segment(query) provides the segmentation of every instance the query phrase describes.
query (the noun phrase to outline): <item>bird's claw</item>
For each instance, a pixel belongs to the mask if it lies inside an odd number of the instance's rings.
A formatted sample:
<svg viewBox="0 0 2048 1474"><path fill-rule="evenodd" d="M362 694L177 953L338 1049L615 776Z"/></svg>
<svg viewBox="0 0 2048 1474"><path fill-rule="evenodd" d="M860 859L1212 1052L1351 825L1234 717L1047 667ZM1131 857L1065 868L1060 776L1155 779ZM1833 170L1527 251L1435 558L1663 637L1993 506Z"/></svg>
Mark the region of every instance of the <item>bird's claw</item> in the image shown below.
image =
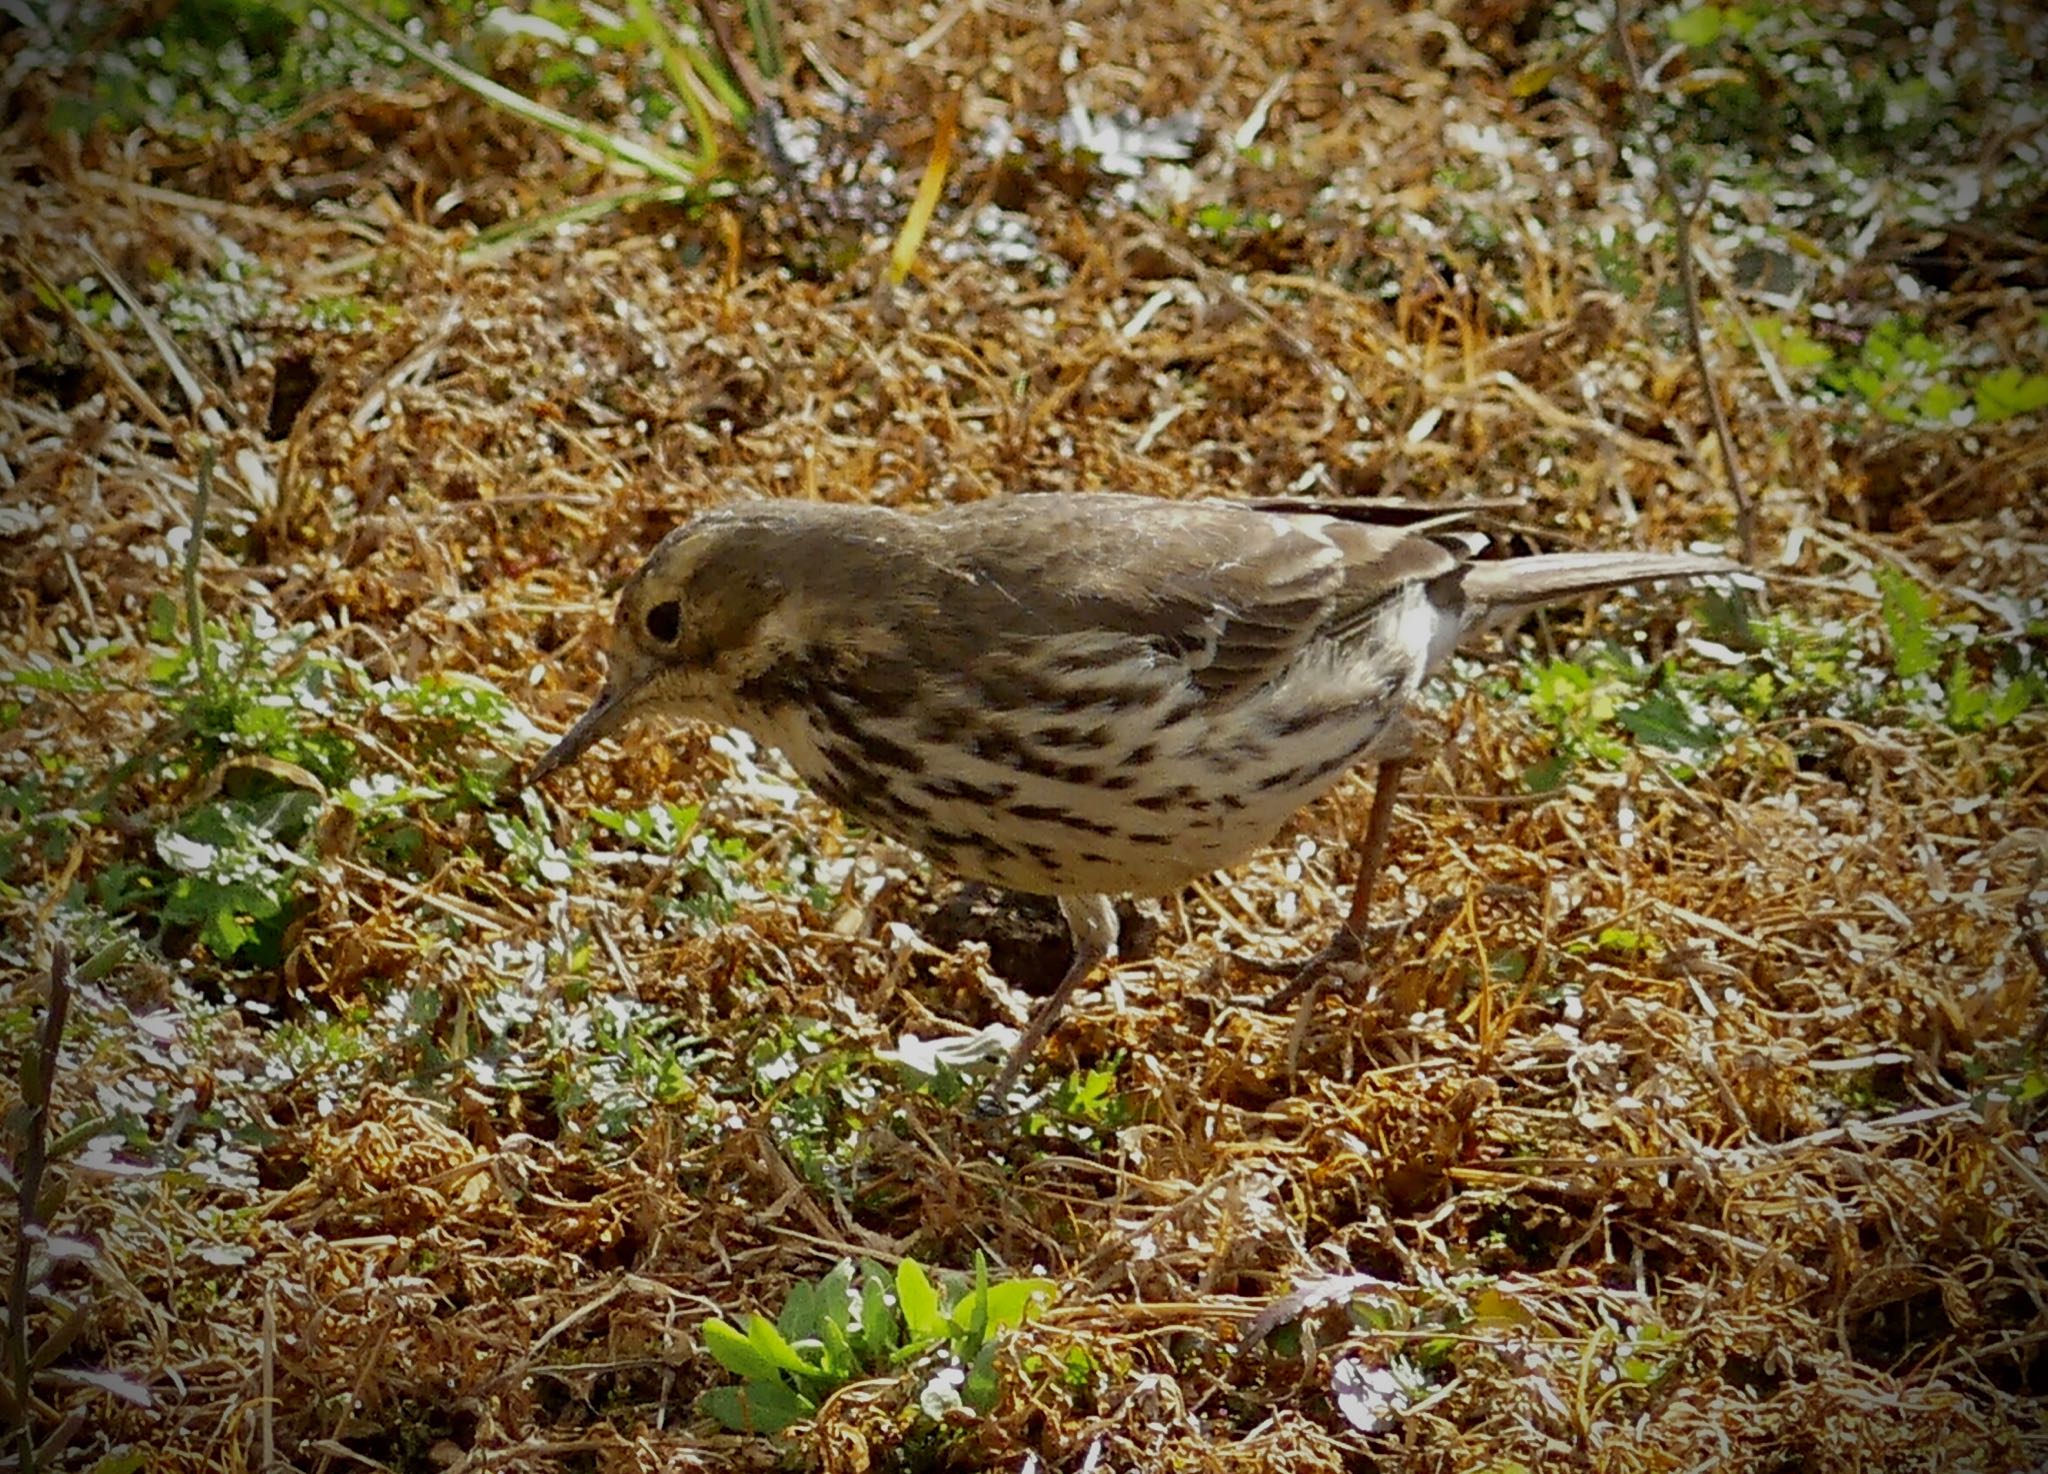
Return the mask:
<svg viewBox="0 0 2048 1474"><path fill-rule="evenodd" d="M1285 1009L1320 984L1334 969L1354 965L1365 959L1368 942L1378 944L1383 936L1403 930L1401 926L1375 927L1362 934L1340 926L1329 942L1306 959L1296 961L1261 958L1233 951L1225 953L1231 960L1257 975L1285 979L1279 988L1266 996L1253 995L1236 1000L1242 1005L1270 1011Z"/></svg>

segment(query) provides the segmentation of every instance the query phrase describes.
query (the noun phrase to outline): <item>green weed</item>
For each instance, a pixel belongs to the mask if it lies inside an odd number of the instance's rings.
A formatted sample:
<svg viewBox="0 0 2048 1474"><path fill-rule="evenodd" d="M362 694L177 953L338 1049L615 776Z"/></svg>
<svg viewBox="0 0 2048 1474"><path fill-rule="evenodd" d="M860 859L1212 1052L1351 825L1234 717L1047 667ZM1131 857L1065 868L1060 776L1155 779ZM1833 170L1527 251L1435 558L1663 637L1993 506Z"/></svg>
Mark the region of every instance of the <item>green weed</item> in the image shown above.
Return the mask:
<svg viewBox="0 0 2048 1474"><path fill-rule="evenodd" d="M998 1388L995 1359L1002 1333L1020 1327L1057 1292L1051 1280L1027 1278L992 1282L984 1258L977 1252L972 1273L931 1275L915 1259L904 1258L893 1275L871 1262L862 1265L857 1289L853 1262L844 1259L815 1284L797 1283L774 1322L752 1313L742 1328L714 1319L703 1326L704 1347L721 1366L741 1379L740 1385L710 1389L699 1397L698 1408L732 1431L771 1435L811 1415L833 1390L857 1378L891 1375L916 1379L915 1403L920 1416L936 1424L961 1408L984 1412L994 1405Z"/></svg>
<svg viewBox="0 0 2048 1474"><path fill-rule="evenodd" d="M1879 604L1871 626L1811 620L1789 607L1767 617L1753 617L1732 601L1709 595L1700 604L1707 633L1686 657L1651 664L1624 647L1602 643L1575 657L1525 664L1520 680L1532 713L1550 733L1550 751L1523 775L1532 791L1555 787L1581 766L1612 769L1625 763L1631 740L1666 755L1667 769L1680 779L1710 770L1735 741L1767 723L1806 718L1841 719L1871 724L1936 724L1957 732L1991 730L2019 720L2048 701L2048 665L2038 628L2022 636L1987 637L1976 625L1951 618L1931 593L1896 568L1878 568Z"/></svg>

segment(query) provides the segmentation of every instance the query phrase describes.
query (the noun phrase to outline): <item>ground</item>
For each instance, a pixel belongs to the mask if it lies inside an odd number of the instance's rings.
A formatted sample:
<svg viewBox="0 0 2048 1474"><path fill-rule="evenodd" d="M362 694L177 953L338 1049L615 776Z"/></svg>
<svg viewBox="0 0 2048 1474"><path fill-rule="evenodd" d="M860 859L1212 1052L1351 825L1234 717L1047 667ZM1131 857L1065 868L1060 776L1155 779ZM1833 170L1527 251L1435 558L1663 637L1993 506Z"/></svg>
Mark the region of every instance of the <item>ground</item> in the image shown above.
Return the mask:
<svg viewBox="0 0 2048 1474"><path fill-rule="evenodd" d="M27 1103L5 1121L10 1312L0 1402L50 1467L213 1469L2027 1470L2048 1465L2048 1079L2043 1072L2048 330L2041 28L2018 6L1658 7L1631 17L1508 3L775 5L782 69L745 13L630 7L435 12L411 33L448 48L440 71L343 8L219 0L145 9L24 10L7 39L0 702L0 1047ZM1359 773L1246 866L1142 907L1141 942L1055 1032L1021 1116L985 1121L942 1044L1021 1017L1065 961L1055 919L955 883L840 816L741 735L643 727L535 791L517 779L597 689L616 585L693 508L766 495L920 504L1056 488L1472 502L1502 547L1724 550L1756 570L1740 587L1619 597L1512 629L1431 688L1416 717L1431 746L1397 809L1382 940L1360 973L1277 1012L1226 954L1304 955L1340 913L1371 788Z"/></svg>

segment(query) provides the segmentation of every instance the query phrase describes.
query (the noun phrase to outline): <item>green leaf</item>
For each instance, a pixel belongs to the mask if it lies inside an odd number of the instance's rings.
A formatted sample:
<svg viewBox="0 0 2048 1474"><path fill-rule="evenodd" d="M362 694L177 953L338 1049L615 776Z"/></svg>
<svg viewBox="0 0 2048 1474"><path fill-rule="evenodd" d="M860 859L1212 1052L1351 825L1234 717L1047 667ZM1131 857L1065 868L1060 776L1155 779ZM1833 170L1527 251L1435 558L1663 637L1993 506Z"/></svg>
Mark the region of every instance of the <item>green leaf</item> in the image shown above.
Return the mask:
<svg viewBox="0 0 2048 1474"><path fill-rule="evenodd" d="M1992 706L1992 697L1989 688L1975 680L1965 660L1959 653L1952 660L1945 685L1946 719L1949 726L1959 731L1976 730L1983 726Z"/></svg>
<svg viewBox="0 0 2048 1474"><path fill-rule="evenodd" d="M759 1352L781 1370L799 1377L816 1378L821 1377L821 1369L801 1356L774 1323L757 1313L749 1315L746 1340Z"/></svg>
<svg viewBox="0 0 2048 1474"><path fill-rule="evenodd" d="M816 1293L809 1284L799 1281L791 1286L789 1294L775 1323L776 1329L787 1342L797 1342L814 1336L816 1323Z"/></svg>
<svg viewBox="0 0 2048 1474"><path fill-rule="evenodd" d="M821 1351L821 1367L826 1380L835 1385L848 1381L862 1370L861 1360L852 1345L846 1328L840 1321L822 1317L818 1324L818 1339Z"/></svg>
<svg viewBox="0 0 2048 1474"><path fill-rule="evenodd" d="M861 1342L865 1360L869 1366L884 1366L898 1346L900 1339L898 1317L889 1302L889 1283L885 1271L871 1262L865 1265L863 1273L861 1320Z"/></svg>
<svg viewBox="0 0 2048 1474"><path fill-rule="evenodd" d="M713 1320L705 1323L702 1329L702 1336L706 1351L726 1370L747 1380L774 1380L781 1368L775 1359L761 1352L746 1335L723 1321Z"/></svg>
<svg viewBox="0 0 2048 1474"><path fill-rule="evenodd" d="M105 1455L89 1468L86 1474L135 1474L145 1467L148 1456L143 1450L127 1449Z"/></svg>
<svg viewBox="0 0 2048 1474"><path fill-rule="evenodd" d="M1976 383L1972 397L1977 418L1987 424L2048 408L2048 375L2024 373L2016 367L2007 367L1986 374Z"/></svg>
<svg viewBox="0 0 2048 1474"><path fill-rule="evenodd" d="M1684 12L1672 19L1668 28L1673 40L1688 47L1703 47L1711 44L1720 37L1724 29L1724 14L1720 6L1708 5Z"/></svg>
<svg viewBox="0 0 2048 1474"><path fill-rule="evenodd" d="M986 1311L985 1330L1013 1329L1026 1323L1034 1307L1042 1301L1049 1303L1058 1291L1054 1281L1043 1278L1020 1278L1001 1281L976 1292L973 1298L979 1301Z"/></svg>
<svg viewBox="0 0 2048 1474"><path fill-rule="evenodd" d="M1930 597L1913 579L1891 565L1880 565L1875 572L1882 598L1881 615L1891 647L1894 671L1900 679L1912 679L1933 670L1938 661L1929 629L1934 606Z"/></svg>
<svg viewBox="0 0 2048 1474"><path fill-rule="evenodd" d="M714 1388L702 1393L697 1400L697 1409L734 1433L774 1434L814 1414L817 1404L779 1381L750 1381L743 1386Z"/></svg>
<svg viewBox="0 0 2048 1474"><path fill-rule="evenodd" d="M1985 725L1994 728L2007 724L2025 713L2043 699L2044 687L2041 679L2031 674L2011 681L1997 691L1985 716Z"/></svg>
<svg viewBox="0 0 2048 1474"><path fill-rule="evenodd" d="M657 1103L666 1106L674 1106L689 1098L693 1092L692 1082L676 1051L672 1048L666 1051L655 1075L651 1093Z"/></svg>
<svg viewBox="0 0 2048 1474"><path fill-rule="evenodd" d="M961 1388L961 1396L964 1403L977 1411L986 1411L995 1405L999 1388L995 1365L995 1359L999 1343L993 1338L982 1345L969 1363L967 1376Z"/></svg>
<svg viewBox="0 0 2048 1474"><path fill-rule="evenodd" d="M974 1256L974 1280L972 1289L955 1305L951 1317L954 1326L966 1335L968 1347L979 1347L986 1338L989 1327L988 1295L989 1281L985 1254L977 1249Z"/></svg>
<svg viewBox="0 0 2048 1474"><path fill-rule="evenodd" d="M844 1332L852 1326L853 1318L850 1290L853 1268L852 1260L843 1258L817 1282L815 1290L816 1323L821 1332L828 1324Z"/></svg>
<svg viewBox="0 0 2048 1474"><path fill-rule="evenodd" d="M1765 316L1755 319L1753 324L1759 341L1783 367L1796 371L1822 368L1832 362L1835 356L1831 348L1815 339L1802 327L1774 317Z"/></svg>
<svg viewBox="0 0 2048 1474"><path fill-rule="evenodd" d="M152 643L169 645L178 639L180 625L180 615L178 607L168 594L159 592L152 595L148 608L148 631Z"/></svg>
<svg viewBox="0 0 2048 1474"><path fill-rule="evenodd" d="M855 1268L851 1258L842 1258L819 1280L817 1287L822 1310L828 1306L836 1308L836 1317L842 1324L851 1323L851 1289Z"/></svg>
<svg viewBox="0 0 2048 1474"><path fill-rule="evenodd" d="M77 1338L92 1320L95 1307L88 1303L72 1307L57 1326L33 1351L31 1359L32 1368L39 1372L48 1368L68 1351Z"/></svg>
<svg viewBox="0 0 2048 1474"><path fill-rule="evenodd" d="M1645 744L1680 754L1696 764L1705 763L1720 747L1720 733L1712 725L1695 721L1684 703L1670 692L1658 692L1619 712L1617 723Z"/></svg>
<svg viewBox="0 0 2048 1474"><path fill-rule="evenodd" d="M108 1133L116 1127L116 1119L110 1116L96 1116L74 1125L52 1140L46 1148L46 1161L57 1162L69 1157L94 1137Z"/></svg>
<svg viewBox="0 0 2048 1474"><path fill-rule="evenodd" d="M897 1266L896 1285L898 1306L911 1339L915 1341L930 1341L944 1336L948 1329L947 1319L941 1312L937 1293L922 1267L914 1259L906 1258Z"/></svg>
<svg viewBox="0 0 2048 1474"><path fill-rule="evenodd" d="M1949 423L1971 402L1961 390L1943 379L1929 385L1920 395L1916 410L1923 418L1940 423Z"/></svg>

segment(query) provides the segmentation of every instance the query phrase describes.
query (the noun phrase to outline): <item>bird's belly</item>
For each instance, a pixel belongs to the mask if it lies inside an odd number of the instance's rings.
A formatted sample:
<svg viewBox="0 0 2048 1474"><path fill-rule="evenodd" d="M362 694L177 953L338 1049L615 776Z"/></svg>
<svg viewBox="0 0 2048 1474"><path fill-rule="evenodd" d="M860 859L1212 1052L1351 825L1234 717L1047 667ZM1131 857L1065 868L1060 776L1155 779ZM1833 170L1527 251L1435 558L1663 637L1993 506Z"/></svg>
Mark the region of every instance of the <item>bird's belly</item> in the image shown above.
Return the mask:
<svg viewBox="0 0 2048 1474"><path fill-rule="evenodd" d="M1366 698L1349 704L1324 701L1320 720L1294 728L1265 708L1203 713L1157 731L1153 739L1091 761L1037 750L1028 742L993 751L968 744L917 743L888 721L877 724L869 753L803 721L749 724L757 736L779 748L812 787L853 818L921 852L939 869L971 879L1035 894L1166 894L1239 861L1269 841L1294 813L1329 790L1386 733L1397 705ZM919 761L901 760L913 748Z"/></svg>

